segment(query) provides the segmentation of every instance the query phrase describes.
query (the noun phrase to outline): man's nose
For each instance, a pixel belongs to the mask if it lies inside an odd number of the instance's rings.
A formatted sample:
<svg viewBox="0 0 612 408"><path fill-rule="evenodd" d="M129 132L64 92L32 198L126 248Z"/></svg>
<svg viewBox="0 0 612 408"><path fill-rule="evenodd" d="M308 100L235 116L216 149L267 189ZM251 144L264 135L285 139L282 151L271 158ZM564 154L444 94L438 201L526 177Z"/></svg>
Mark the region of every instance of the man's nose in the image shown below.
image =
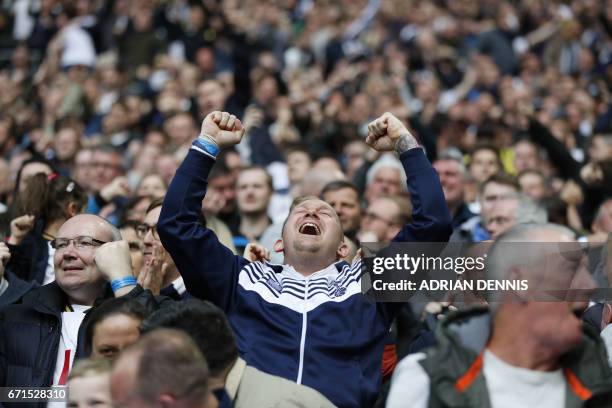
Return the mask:
<svg viewBox="0 0 612 408"><path fill-rule="evenodd" d="M154 243L154 239L153 234L151 228L150 230L149 228L143 239L143 243L148 246L152 245L153 241Z"/></svg>
<svg viewBox="0 0 612 408"><path fill-rule="evenodd" d="M64 250L62 256L62 258L67 260L69 259L73 259L77 258L76 249L73 242L70 242L68 246Z"/></svg>

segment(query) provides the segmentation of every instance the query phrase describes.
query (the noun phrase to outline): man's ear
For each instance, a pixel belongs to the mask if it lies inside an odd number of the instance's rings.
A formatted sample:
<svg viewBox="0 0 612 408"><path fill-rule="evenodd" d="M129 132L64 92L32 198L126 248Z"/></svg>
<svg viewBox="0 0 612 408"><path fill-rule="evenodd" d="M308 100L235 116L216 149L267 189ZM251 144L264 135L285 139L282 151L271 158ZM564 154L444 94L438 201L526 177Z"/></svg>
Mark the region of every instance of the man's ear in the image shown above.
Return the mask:
<svg viewBox="0 0 612 408"><path fill-rule="evenodd" d="M280 253L284 252L284 244L282 239L283 238L279 239L274 243L273 248L276 253Z"/></svg>
<svg viewBox="0 0 612 408"><path fill-rule="evenodd" d="M337 250L337 259L343 259L347 257L349 253L350 249L348 245L345 241L346 240L342 240Z"/></svg>
<svg viewBox="0 0 612 408"><path fill-rule="evenodd" d="M512 266L508 272L508 280L511 280L517 282L524 280L527 280L529 283L529 277L528 273L525 268L517 266ZM532 296L535 293L539 290L542 290L542 288L532 287L528 284L528 289L524 291L518 290L514 292L515 296L522 302L527 302Z"/></svg>

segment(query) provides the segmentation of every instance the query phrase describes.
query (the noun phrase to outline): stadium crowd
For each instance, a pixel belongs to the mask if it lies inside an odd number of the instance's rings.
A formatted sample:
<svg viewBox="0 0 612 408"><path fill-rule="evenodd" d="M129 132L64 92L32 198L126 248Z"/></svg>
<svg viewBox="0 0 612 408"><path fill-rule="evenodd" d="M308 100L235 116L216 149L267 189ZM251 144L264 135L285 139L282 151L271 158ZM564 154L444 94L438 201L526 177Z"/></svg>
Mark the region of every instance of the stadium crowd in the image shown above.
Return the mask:
<svg viewBox="0 0 612 408"><path fill-rule="evenodd" d="M612 0L436 0L13 0L0 3L0 387L69 387L69 402L34 403L30 406L211 407L612 407L612 298L593 295L612 284ZM500 279L519 276L536 283L555 273L560 289L577 288L587 295L561 303L506 297L493 302L481 297L429 302L375 302L362 291L361 244L395 242L491 243L487 276ZM537 250L511 251L506 243L567 242L588 250L588 259L543 261ZM0 407L27 406L0 400ZM516 263L529 258L537 268Z"/></svg>

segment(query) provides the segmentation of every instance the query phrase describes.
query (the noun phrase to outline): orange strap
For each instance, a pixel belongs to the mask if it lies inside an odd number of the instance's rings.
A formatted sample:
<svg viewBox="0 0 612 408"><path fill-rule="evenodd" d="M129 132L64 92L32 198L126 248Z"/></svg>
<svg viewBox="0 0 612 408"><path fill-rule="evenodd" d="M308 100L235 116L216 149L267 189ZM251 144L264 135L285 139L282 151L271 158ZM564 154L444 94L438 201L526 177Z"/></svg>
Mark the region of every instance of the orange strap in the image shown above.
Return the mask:
<svg viewBox="0 0 612 408"><path fill-rule="evenodd" d="M384 349L381 370L384 381L390 379L397 364L398 360L396 351L396 347L393 343L388 345L385 345Z"/></svg>
<svg viewBox="0 0 612 408"><path fill-rule="evenodd" d="M466 389L470 387L482 369L483 363L483 352L481 352L474 361L465 373L457 380L455 384L455 388L459 393L463 393Z"/></svg>
<svg viewBox="0 0 612 408"><path fill-rule="evenodd" d="M455 383L455 388L459 393L463 393L471 386L482 369L483 363L483 355L481 352L469 368ZM581 400L586 401L592 397L592 393L589 389L585 387L575 374L568 368L564 368L564 374L571 389Z"/></svg>
<svg viewBox="0 0 612 408"><path fill-rule="evenodd" d="M589 389L585 387L574 373L568 368L564 368L564 374L572 391L582 400L585 401L592 397L592 393Z"/></svg>

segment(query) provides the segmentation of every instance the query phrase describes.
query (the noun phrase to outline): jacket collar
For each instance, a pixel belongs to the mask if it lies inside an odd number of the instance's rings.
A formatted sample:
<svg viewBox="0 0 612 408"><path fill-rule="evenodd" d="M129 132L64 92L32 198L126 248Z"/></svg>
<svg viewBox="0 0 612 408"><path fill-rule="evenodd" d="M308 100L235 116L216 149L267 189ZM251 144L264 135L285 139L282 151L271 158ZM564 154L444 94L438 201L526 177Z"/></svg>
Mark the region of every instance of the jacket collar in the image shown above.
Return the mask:
<svg viewBox="0 0 612 408"><path fill-rule="evenodd" d="M42 313L56 315L60 315L64 308L68 302L68 297L54 280L52 283L36 288L24 296L23 303L31 306L36 310Z"/></svg>
<svg viewBox="0 0 612 408"><path fill-rule="evenodd" d="M68 297L65 293L59 286L56 281L48 284L34 289L25 295L22 302L31 306L36 310L42 313L51 314L59 316L64 310L69 301ZM109 284L105 284L104 289L93 304L95 306L114 296Z"/></svg>
<svg viewBox="0 0 612 408"><path fill-rule="evenodd" d="M346 266L351 266L345 261L339 261L332 264L321 270L317 271L306 277L299 273L293 266L286 264L283 265L277 264L266 263L266 265L272 268L275 273L283 273L289 276L289 277L301 280L307 280L315 278L319 278L324 276L333 275L340 273Z"/></svg>
<svg viewBox="0 0 612 408"><path fill-rule="evenodd" d="M473 212L471 212L469 208L464 201L458 208L452 219L452 223L455 228L459 227L467 221L476 216Z"/></svg>
<svg viewBox="0 0 612 408"><path fill-rule="evenodd" d="M38 286L32 282L27 282L19 278L10 271L6 271L5 279L8 284L8 288L6 290L2 295L2 300L0 301L0 305L6 305L16 303L32 290Z"/></svg>

